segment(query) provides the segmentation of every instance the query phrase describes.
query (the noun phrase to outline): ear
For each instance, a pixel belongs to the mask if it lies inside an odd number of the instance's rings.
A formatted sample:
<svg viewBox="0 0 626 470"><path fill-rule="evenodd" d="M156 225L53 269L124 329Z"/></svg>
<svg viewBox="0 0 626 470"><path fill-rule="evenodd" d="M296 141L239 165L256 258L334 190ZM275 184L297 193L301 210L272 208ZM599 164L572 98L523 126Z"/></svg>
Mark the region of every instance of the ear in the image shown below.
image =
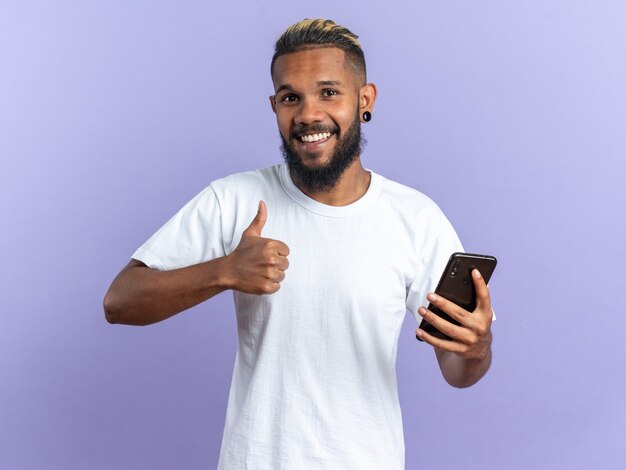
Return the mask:
<svg viewBox="0 0 626 470"><path fill-rule="evenodd" d="M271 95L270 97L269 95L269 99L271 106L273 112L276 113L276 100L275 95Z"/></svg>
<svg viewBox="0 0 626 470"><path fill-rule="evenodd" d="M360 88L359 95L359 113L361 117L361 122L364 122L362 118L363 112L367 111L372 112L377 95L377 89L374 83L367 83Z"/></svg>

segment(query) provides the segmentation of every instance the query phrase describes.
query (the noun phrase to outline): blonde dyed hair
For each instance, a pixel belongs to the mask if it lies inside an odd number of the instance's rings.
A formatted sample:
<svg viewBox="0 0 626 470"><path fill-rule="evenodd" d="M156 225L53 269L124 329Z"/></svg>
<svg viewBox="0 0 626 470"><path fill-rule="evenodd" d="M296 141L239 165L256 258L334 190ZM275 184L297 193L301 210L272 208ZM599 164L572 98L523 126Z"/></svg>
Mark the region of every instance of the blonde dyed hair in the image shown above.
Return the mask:
<svg viewBox="0 0 626 470"><path fill-rule="evenodd" d="M271 73L273 74L274 65L277 58L284 54L310 49L335 47L343 50L347 58L355 71L360 77L364 84L366 80L366 66L364 54L357 36L345 27L338 25L330 19L305 19L292 25L280 36L275 45L275 50L271 64Z"/></svg>

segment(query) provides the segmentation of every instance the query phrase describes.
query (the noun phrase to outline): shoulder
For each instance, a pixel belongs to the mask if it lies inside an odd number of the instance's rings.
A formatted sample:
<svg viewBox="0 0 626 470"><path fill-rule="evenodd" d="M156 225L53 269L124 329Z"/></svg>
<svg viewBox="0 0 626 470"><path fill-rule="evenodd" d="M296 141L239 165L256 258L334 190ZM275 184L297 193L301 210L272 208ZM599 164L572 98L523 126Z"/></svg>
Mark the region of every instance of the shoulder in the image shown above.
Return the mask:
<svg viewBox="0 0 626 470"><path fill-rule="evenodd" d="M284 199L280 176L280 165L275 165L270 167L249 171L237 173L215 180L206 188L207 196L216 201L224 220L236 222L241 216L245 221L252 218L257 210L259 201L262 200L274 207Z"/></svg>
<svg viewBox="0 0 626 470"><path fill-rule="evenodd" d="M392 180L380 175L376 175L380 182L381 194L382 200L391 208L397 211L412 215L413 217L417 216L438 218L443 216L441 209L430 197L414 188Z"/></svg>
<svg viewBox="0 0 626 470"><path fill-rule="evenodd" d="M238 210L247 205L249 201L258 201L276 189L280 184L277 166L232 174L215 180L203 189L185 205L184 210L197 210L204 213L226 208Z"/></svg>
<svg viewBox="0 0 626 470"><path fill-rule="evenodd" d="M249 171L237 173L218 179L212 182L209 187L213 190L218 197L236 193L247 194L256 192L266 190L280 184L279 173L279 165L275 165L270 167Z"/></svg>
<svg viewBox="0 0 626 470"><path fill-rule="evenodd" d="M415 189L397 182L383 178L382 185L382 198L385 202L384 210L391 212L392 216L402 221L403 225L410 234L419 250L419 259L424 259L424 256L431 256L435 252L441 251L444 262L454 251L463 251L463 247L453 226L438 205L430 197Z"/></svg>

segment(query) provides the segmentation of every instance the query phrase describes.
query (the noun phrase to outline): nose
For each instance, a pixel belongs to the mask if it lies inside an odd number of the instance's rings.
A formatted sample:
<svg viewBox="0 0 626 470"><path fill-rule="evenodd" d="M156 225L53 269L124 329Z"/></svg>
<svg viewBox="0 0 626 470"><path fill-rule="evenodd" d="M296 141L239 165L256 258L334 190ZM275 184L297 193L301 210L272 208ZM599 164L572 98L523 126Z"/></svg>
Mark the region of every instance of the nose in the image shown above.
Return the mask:
<svg viewBox="0 0 626 470"><path fill-rule="evenodd" d="M303 124L307 125L316 122L321 122L324 118L324 114L317 100L311 99L305 99L303 98L294 117L295 124Z"/></svg>

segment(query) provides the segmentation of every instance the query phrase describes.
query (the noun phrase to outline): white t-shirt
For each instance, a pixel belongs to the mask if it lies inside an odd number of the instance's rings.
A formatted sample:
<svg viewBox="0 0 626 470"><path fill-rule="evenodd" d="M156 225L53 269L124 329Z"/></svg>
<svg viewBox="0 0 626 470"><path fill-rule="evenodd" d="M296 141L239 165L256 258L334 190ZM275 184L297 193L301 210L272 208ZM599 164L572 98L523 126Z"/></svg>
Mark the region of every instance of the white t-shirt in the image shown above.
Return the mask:
<svg viewBox="0 0 626 470"><path fill-rule="evenodd" d="M261 236L280 240L290 246L289 267L278 293L258 296L234 291L239 339L218 469L224 470L337 469L404 469L404 441L395 370L398 339L407 308L421 321L416 309L426 304L425 295L433 290L451 253L463 249L453 228L437 206L423 194L371 172L371 183L365 196L348 206L327 206L308 197L293 184L286 163L261 170L237 174L216 181L200 193L133 254L133 258L161 271L200 263L233 252L257 211L259 199L266 202L268 217Z"/></svg>

